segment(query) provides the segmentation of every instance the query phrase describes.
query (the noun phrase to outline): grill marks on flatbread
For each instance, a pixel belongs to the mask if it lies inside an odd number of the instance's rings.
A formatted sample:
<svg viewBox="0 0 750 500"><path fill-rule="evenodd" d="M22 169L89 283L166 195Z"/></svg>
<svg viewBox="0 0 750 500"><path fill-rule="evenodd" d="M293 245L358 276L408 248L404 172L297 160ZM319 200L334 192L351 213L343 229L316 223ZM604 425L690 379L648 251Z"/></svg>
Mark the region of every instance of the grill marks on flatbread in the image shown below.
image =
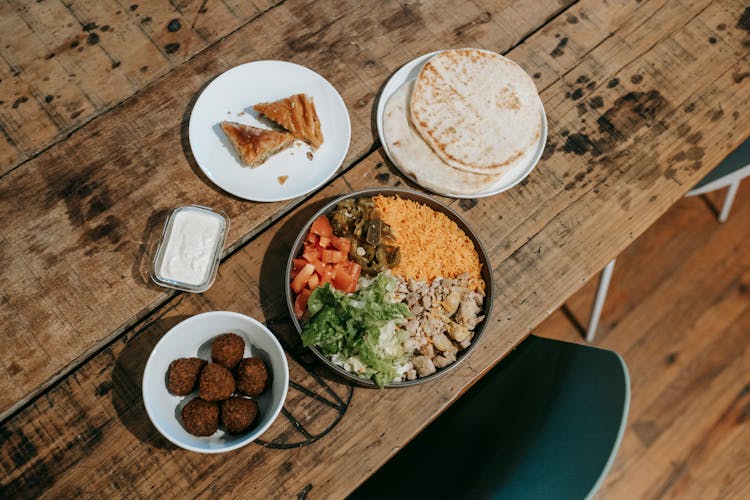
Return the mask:
<svg viewBox="0 0 750 500"><path fill-rule="evenodd" d="M317 149L323 142L323 136L318 116L313 101L304 94L297 94L274 102L255 104L253 108L288 131L297 138L309 144L313 149Z"/></svg>
<svg viewBox="0 0 750 500"><path fill-rule="evenodd" d="M460 49L442 52L431 58L420 72L416 80L410 103L410 115L415 128L435 153L448 165L463 171L484 174L502 173L511 165L517 163L539 140L542 125L540 101L533 81L519 65L501 55L476 49Z"/></svg>
<svg viewBox="0 0 750 500"><path fill-rule="evenodd" d="M290 146L294 141L294 136L288 133L264 129L234 122L225 121L220 124L221 128L235 149L243 163L248 166L256 167L266 161L269 157Z"/></svg>
<svg viewBox="0 0 750 500"><path fill-rule="evenodd" d="M475 194L489 189L502 177L503 173L489 174L478 174L457 169L444 162L428 145L413 126L409 114L409 103L414 84L414 79L402 85L389 99L384 109L383 122L383 129L386 146L397 166L405 173L415 178L417 182L425 188L439 192L463 195Z"/></svg>

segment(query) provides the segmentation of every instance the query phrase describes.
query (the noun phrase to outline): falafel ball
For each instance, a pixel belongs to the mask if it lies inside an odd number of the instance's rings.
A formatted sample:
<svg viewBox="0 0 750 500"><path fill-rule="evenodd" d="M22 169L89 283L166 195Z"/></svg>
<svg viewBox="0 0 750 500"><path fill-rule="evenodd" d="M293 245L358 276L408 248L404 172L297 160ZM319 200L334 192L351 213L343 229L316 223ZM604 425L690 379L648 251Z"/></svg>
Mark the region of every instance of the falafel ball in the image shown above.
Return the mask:
<svg viewBox="0 0 750 500"><path fill-rule="evenodd" d="M249 428L254 424L258 416L258 406L255 401L236 396L222 402L221 407L221 419L224 426L230 434L234 434L241 433Z"/></svg>
<svg viewBox="0 0 750 500"><path fill-rule="evenodd" d="M184 406L181 414L184 428L191 434L197 436L211 436L217 431L219 420L219 408L217 402L206 401L199 398L195 398L190 401Z"/></svg>
<svg viewBox="0 0 750 500"><path fill-rule="evenodd" d="M230 370L234 369L244 354L245 344L244 340L239 336L233 333L228 333L219 336L212 341L211 352L212 361L224 366Z"/></svg>
<svg viewBox="0 0 750 500"><path fill-rule="evenodd" d="M179 396L183 396L188 394L194 390L200 372L207 363L205 360L198 358L180 358L173 361L170 365L168 370L167 383L168 390L174 394Z"/></svg>
<svg viewBox="0 0 750 500"><path fill-rule="evenodd" d="M208 363L202 371L199 378L199 396L206 401L218 401L228 399L235 390L235 381L230 371L223 366L215 363Z"/></svg>
<svg viewBox="0 0 750 500"><path fill-rule="evenodd" d="M269 374L266 366L262 359L253 357L242 359L238 364L234 372L237 383L237 390L241 393L248 396L258 396L264 391L268 383L269 378Z"/></svg>

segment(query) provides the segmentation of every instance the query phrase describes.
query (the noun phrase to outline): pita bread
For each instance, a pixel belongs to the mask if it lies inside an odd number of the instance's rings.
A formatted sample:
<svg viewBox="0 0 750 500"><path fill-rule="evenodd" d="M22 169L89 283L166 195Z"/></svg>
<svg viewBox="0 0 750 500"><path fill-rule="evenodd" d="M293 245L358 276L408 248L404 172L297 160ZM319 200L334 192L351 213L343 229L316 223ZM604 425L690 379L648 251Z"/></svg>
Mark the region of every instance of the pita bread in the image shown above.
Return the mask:
<svg viewBox="0 0 750 500"><path fill-rule="evenodd" d="M541 104L533 81L518 64L498 54L477 49L447 50L434 56L425 65L417 77L411 99L410 111L413 124L432 150L447 164L464 171L478 173L500 173L537 145L541 131Z"/></svg>
<svg viewBox="0 0 750 500"><path fill-rule="evenodd" d="M323 137L320 122L312 99L304 94L298 94L269 103L254 104L253 109L264 115L288 131L297 138L302 140L309 144L313 149L317 149L323 142Z"/></svg>
<svg viewBox="0 0 750 500"><path fill-rule="evenodd" d="M232 144L244 164L253 167L259 166L271 156L291 145L295 138L289 133L263 129L239 123L225 121L220 124L223 131Z"/></svg>
<svg viewBox="0 0 750 500"><path fill-rule="evenodd" d="M383 130L386 146L394 162L404 173L414 178L419 184L428 189L445 194L471 195L490 189L504 174L478 174L459 170L443 162L427 144L412 125L409 116L409 102L414 84L414 79L402 85L387 101L383 114Z"/></svg>

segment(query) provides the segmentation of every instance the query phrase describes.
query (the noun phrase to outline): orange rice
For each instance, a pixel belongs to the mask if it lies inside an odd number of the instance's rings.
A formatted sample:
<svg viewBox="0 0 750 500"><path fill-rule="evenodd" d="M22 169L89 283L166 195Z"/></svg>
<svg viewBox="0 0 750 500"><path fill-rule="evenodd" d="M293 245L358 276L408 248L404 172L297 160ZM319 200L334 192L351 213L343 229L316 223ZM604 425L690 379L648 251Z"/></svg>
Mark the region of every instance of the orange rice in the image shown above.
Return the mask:
<svg viewBox="0 0 750 500"><path fill-rule="evenodd" d="M400 263L392 269L393 273L406 279L414 279L430 282L437 277L454 278L463 273L468 273L470 280L480 288L484 288L481 278L481 266L477 252L471 239L459 228L457 224L445 215L415 201L403 199L397 196L380 196L374 196L375 207L381 211L383 221L390 226L396 239L395 243L400 249L401 256Z"/></svg>

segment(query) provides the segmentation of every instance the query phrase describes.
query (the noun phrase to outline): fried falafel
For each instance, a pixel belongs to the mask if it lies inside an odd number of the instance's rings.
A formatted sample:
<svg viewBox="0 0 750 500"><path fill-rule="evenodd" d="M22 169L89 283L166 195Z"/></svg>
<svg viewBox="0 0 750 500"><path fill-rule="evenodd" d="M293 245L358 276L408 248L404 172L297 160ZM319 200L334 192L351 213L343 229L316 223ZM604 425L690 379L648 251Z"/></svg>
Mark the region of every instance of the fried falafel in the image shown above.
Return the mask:
<svg viewBox="0 0 750 500"><path fill-rule="evenodd" d="M248 396L258 396L264 391L268 384L269 378L268 370L262 359L252 357L242 359L238 364L234 372L236 380L236 387L239 392Z"/></svg>
<svg viewBox="0 0 750 500"><path fill-rule="evenodd" d="M230 370L234 369L243 356L245 347L245 342L240 336L233 333L228 333L219 336L214 339L211 346L211 355L212 361L221 365Z"/></svg>
<svg viewBox="0 0 750 500"><path fill-rule="evenodd" d="M236 396L221 402L221 420L223 425L229 433L234 434L241 433L250 428L255 422L258 416L258 406L256 402L252 400Z"/></svg>
<svg viewBox="0 0 750 500"><path fill-rule="evenodd" d="M194 358L180 358L173 361L169 366L167 378L167 386L169 391L178 396L183 396L188 394L193 391L201 371L207 363L204 359Z"/></svg>
<svg viewBox="0 0 750 500"><path fill-rule="evenodd" d="M203 399L209 401L218 401L228 399L235 390L235 380L229 370L220 364L214 363L208 363L202 371L199 378L199 396Z"/></svg>
<svg viewBox="0 0 750 500"><path fill-rule="evenodd" d="M217 431L219 420L219 408L217 402L207 401L199 398L195 398L190 401L184 406L181 414L184 428L191 434L197 436L211 436Z"/></svg>

